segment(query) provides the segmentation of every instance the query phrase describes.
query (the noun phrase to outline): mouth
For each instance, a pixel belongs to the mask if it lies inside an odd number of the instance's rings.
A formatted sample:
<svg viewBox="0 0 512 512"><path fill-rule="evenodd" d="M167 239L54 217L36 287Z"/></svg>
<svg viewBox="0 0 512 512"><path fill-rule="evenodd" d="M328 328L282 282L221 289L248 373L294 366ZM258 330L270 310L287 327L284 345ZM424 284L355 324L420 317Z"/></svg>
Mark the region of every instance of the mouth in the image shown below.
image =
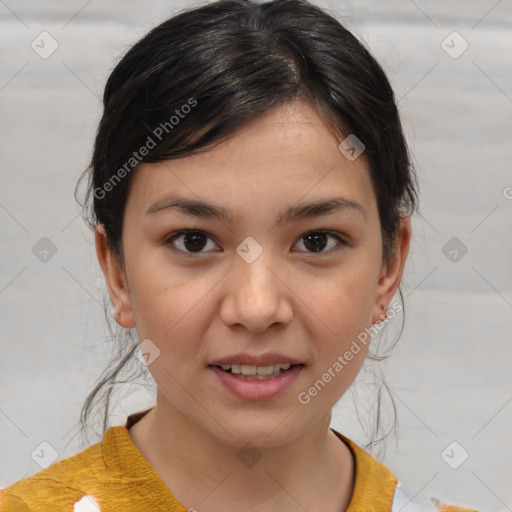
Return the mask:
<svg viewBox="0 0 512 512"><path fill-rule="evenodd" d="M302 363L287 362L263 366L243 365L225 363L208 365L209 369L216 380L233 396L244 401L258 401L269 400L277 397L290 388L302 372L305 367Z"/></svg>
<svg viewBox="0 0 512 512"><path fill-rule="evenodd" d="M209 367L217 368L222 371L242 380L268 380L273 379L293 370L295 367L305 367L303 363L279 363L263 366L245 365L233 364L209 365Z"/></svg>

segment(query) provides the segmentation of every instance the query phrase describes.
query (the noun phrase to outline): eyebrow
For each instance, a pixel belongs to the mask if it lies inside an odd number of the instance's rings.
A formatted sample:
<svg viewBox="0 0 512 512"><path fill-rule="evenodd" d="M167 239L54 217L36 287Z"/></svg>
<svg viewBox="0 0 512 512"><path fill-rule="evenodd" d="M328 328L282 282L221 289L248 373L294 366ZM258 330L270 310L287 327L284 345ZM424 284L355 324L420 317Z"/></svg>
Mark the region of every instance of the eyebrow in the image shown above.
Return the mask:
<svg viewBox="0 0 512 512"><path fill-rule="evenodd" d="M309 218L333 213L349 211L361 214L366 220L366 212L361 204L351 199L340 197L332 197L334 198L321 199L314 202L304 203L287 208L275 221L280 224L300 219ZM161 200L154 204L147 210L146 214L152 214L164 210L176 210L184 214L204 218L215 218L230 223L234 223L237 218L234 214L224 207L210 203L205 201L174 196L170 196Z"/></svg>

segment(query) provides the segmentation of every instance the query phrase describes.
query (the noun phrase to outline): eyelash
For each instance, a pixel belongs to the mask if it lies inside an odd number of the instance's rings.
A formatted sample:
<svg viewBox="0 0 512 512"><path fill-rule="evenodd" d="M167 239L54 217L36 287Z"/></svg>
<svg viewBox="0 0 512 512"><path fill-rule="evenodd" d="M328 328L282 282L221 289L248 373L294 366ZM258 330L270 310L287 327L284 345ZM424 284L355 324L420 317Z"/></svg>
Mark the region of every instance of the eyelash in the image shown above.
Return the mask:
<svg viewBox="0 0 512 512"><path fill-rule="evenodd" d="M339 242L335 248L328 251L313 252L309 251L298 251L301 252L305 252L313 257L320 256L320 257L332 254L342 249L349 244L337 233L330 230L313 230L305 233L298 239L301 240L308 235L312 234L321 233L325 234L334 238ZM164 240L164 244L166 245L170 244L173 251L177 252L186 257L198 257L203 254L207 254L211 251L203 252L189 252L178 249L172 245L172 242L181 236L193 233L199 233L205 235L210 239L212 239L205 231L190 229L188 230L182 230L172 234Z"/></svg>

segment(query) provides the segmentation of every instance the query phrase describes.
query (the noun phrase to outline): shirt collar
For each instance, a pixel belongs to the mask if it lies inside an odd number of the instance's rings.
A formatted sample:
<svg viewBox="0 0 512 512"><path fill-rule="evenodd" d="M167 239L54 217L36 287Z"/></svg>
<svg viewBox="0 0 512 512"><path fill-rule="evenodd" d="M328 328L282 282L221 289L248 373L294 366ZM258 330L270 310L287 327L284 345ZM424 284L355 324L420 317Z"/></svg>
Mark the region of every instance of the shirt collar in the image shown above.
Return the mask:
<svg viewBox="0 0 512 512"><path fill-rule="evenodd" d="M338 438L347 445L353 456L355 464L355 483L351 499L346 512L391 512L392 505L397 479L391 471L354 442L337 431L330 429ZM152 485L163 491L168 490L163 481L138 449L131 439L127 430L152 409L150 409L129 415L124 426L111 427L105 434L102 444L102 452L106 465L119 471L125 480L140 482L142 468L152 481ZM124 464L126 456L134 463Z"/></svg>
<svg viewBox="0 0 512 512"><path fill-rule="evenodd" d="M331 429L334 434L343 442L346 444L351 451L355 462L355 482L352 497L346 512L391 512L395 489L397 482L397 478L388 468L378 461L367 452L351 440L335 430Z"/></svg>

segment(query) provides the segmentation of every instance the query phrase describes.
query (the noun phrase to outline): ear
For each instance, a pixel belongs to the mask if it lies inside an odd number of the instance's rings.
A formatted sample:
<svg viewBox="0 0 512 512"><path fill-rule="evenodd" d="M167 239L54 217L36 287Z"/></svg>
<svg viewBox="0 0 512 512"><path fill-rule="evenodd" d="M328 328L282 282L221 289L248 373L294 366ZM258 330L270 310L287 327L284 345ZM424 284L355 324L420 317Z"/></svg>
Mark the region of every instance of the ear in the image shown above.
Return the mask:
<svg viewBox="0 0 512 512"><path fill-rule="evenodd" d="M394 250L389 262L383 262L382 270L379 279L372 318L372 323L377 323L383 321L386 317L389 304L399 287L402 277L404 266L408 255L412 233L410 218L406 216L402 218L399 229L394 241Z"/></svg>
<svg viewBox="0 0 512 512"><path fill-rule="evenodd" d="M114 306L114 318L119 325L125 328L131 328L135 326L133 310L124 270L122 265L118 258L108 246L107 237L104 226L100 224L97 227L95 233L95 240L97 257L105 278L111 301Z"/></svg>

